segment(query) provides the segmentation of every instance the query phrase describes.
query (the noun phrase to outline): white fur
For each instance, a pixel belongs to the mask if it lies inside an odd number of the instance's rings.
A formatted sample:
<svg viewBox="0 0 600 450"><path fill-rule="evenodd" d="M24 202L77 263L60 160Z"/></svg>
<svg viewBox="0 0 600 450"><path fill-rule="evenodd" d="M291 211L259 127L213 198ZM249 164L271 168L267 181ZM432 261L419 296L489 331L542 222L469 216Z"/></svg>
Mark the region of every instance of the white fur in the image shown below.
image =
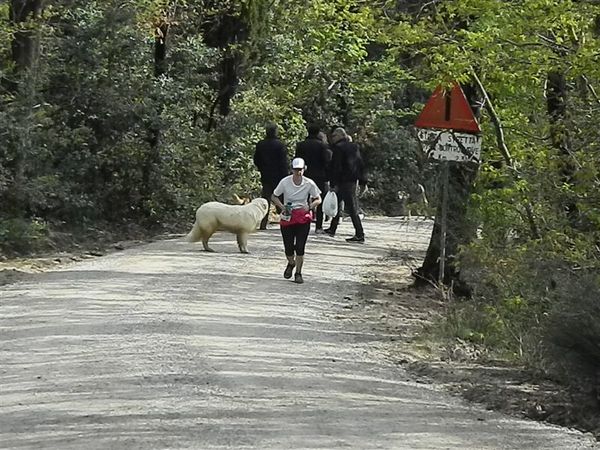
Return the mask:
<svg viewBox="0 0 600 450"><path fill-rule="evenodd" d="M239 250L243 253L248 253L247 246L247 242L248 234L256 230L262 220L268 211L268 204L266 200L262 198L258 198L245 205L230 205L218 202L209 202L202 205L196 210L196 219L192 229L184 239L189 242L195 242L202 240L204 250L210 252L215 251L208 246L208 241L213 234L217 231L226 231L236 234Z"/></svg>

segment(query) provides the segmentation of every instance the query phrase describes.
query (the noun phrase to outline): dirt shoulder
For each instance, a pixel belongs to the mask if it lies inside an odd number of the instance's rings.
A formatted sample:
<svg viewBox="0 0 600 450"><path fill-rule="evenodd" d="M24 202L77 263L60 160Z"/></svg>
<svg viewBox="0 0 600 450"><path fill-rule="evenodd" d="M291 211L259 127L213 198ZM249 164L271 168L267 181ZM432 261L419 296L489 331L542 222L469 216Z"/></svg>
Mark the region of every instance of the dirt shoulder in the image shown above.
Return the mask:
<svg viewBox="0 0 600 450"><path fill-rule="evenodd" d="M126 240L115 242L106 241L84 242L79 244L72 242L63 251L43 252L33 255L11 258L0 255L0 286L26 280L32 279L36 274L64 267L76 262L97 258L111 253L120 251L137 246L156 239L156 238Z"/></svg>
<svg viewBox="0 0 600 450"><path fill-rule="evenodd" d="M462 341L444 342L431 331L448 306L434 288L418 289L413 287L411 272L424 255L406 254L394 254L373 268L362 291L350 304L345 307L347 319L365 321L373 325L380 333L388 336L388 340L381 349L385 356L403 367L420 382L439 385L446 390L492 410L589 432L600 440L600 417L597 403L589 387L569 388L540 374L505 360L492 359L482 350Z"/></svg>
<svg viewBox="0 0 600 450"><path fill-rule="evenodd" d="M92 259L161 239L167 238L175 235L157 230L149 230L136 224L127 224L117 227L104 226L100 223L97 228L92 227L84 229L56 229L52 228L44 242L40 245L43 249L19 256L12 254L7 255L0 252L0 286L20 281L31 279L35 274L63 267L75 262Z"/></svg>

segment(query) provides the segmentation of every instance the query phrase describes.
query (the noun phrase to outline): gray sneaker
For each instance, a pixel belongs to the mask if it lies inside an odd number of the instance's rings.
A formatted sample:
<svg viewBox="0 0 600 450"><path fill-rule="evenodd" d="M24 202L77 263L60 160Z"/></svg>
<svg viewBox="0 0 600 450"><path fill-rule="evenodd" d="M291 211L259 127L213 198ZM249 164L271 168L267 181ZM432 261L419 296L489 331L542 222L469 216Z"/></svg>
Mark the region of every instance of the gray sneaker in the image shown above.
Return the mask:
<svg viewBox="0 0 600 450"><path fill-rule="evenodd" d="M354 236L350 238L347 238L346 240L347 242L354 243L364 243L365 240L364 237L360 237Z"/></svg>
<svg viewBox="0 0 600 450"><path fill-rule="evenodd" d="M286 267L283 275L285 279L288 279L292 277L292 273L295 266L295 264L292 264L288 263Z"/></svg>

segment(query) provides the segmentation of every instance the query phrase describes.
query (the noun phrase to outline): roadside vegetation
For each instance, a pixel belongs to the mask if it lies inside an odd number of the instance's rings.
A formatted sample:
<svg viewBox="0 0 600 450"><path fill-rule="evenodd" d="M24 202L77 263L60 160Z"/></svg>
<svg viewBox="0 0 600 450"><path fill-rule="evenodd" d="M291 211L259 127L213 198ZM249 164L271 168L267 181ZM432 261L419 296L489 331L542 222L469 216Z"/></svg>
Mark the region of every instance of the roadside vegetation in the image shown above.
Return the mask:
<svg viewBox="0 0 600 450"><path fill-rule="evenodd" d="M291 153L296 142L304 137L306 122L318 122L326 132L343 125L360 145L369 169L371 195L363 200L366 209L389 215L398 211L398 191L412 193L422 184L432 205L439 205L439 165L424 158L413 129L414 119L435 87L459 81L483 130L482 163L450 163L449 229L444 287L449 306L441 328L448 337L461 339L571 384L588 386L590 397L600 395L600 155L600 4L591 0L471 0L425 1L289 0L162 0L92 1L12 0L0 3L0 251L7 257L57 247L66 235L89 236L91 230L127 233L187 229L197 205L209 200L229 201L234 195L251 196L259 193L258 177L251 160L254 147L268 121L277 122ZM436 221L428 252L415 274L420 283L435 284L439 267L439 225Z"/></svg>

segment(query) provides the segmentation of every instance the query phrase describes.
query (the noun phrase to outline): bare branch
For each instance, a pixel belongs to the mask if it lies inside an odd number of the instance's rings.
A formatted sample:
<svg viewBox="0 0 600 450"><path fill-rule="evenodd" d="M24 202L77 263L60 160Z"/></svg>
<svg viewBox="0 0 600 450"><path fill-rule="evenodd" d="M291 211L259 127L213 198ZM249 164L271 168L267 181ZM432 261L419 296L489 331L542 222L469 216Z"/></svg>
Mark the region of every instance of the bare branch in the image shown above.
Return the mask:
<svg viewBox="0 0 600 450"><path fill-rule="evenodd" d="M498 147L507 165L512 168L514 165L504 137L504 131L499 118L487 93L481 81L473 69L472 74L473 78L484 97L485 103L484 107L488 112L495 127Z"/></svg>
<svg viewBox="0 0 600 450"><path fill-rule="evenodd" d="M585 75L581 75L581 77L584 81L586 84L586 86L596 101L596 102L600 104L600 99L594 88L590 83L588 79Z"/></svg>
<svg viewBox="0 0 600 450"><path fill-rule="evenodd" d="M520 178L515 169L513 160L506 144L503 127L490 99L481 81L472 67L472 76L485 99L485 106L495 127L498 147L507 165L513 172L515 179ZM526 201L524 205L531 233L534 238L539 238L540 234L534 216L532 207L530 203Z"/></svg>

